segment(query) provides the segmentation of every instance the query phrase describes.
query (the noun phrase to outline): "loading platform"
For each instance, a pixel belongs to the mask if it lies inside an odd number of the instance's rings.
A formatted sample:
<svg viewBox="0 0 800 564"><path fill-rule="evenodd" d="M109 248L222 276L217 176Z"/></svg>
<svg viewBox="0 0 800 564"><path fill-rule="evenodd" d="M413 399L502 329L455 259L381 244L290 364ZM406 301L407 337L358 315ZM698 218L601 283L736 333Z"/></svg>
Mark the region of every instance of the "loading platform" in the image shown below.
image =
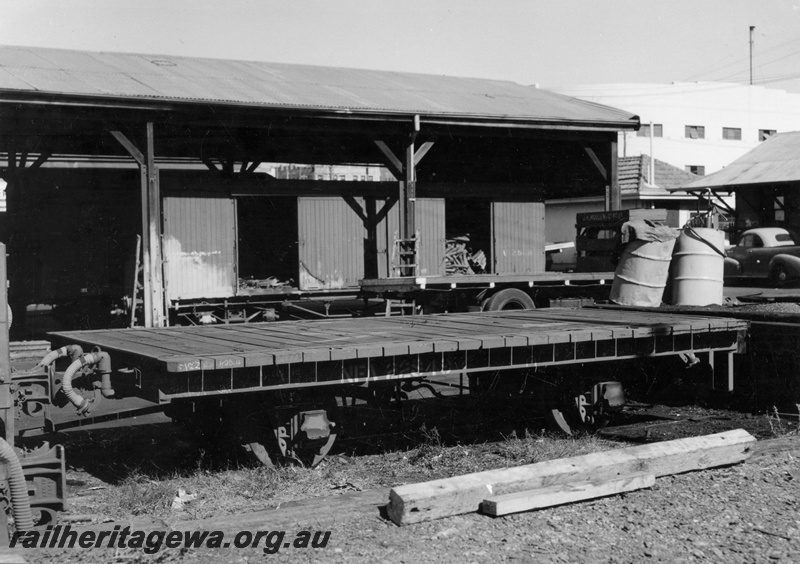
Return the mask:
<svg viewBox="0 0 800 564"><path fill-rule="evenodd" d="M738 319L598 309L549 308L534 310L236 324L206 326L75 331L50 333L54 346L80 344L87 351L94 346L110 353L115 370L129 368L143 397L159 401L223 393L348 384L438 376L444 374L465 373L608 361L684 353L707 354L710 364L721 354L727 369L723 377L729 390L733 384L733 353L741 352L749 323Z"/></svg>

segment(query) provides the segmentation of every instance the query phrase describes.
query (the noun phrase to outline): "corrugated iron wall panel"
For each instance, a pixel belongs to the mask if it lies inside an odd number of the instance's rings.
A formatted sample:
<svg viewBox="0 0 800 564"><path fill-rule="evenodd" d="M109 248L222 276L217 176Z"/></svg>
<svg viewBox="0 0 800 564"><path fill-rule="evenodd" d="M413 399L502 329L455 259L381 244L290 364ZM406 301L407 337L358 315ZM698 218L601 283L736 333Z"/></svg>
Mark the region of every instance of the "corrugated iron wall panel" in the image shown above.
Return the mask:
<svg viewBox="0 0 800 564"><path fill-rule="evenodd" d="M364 276L364 247L367 234L362 220L342 197L299 197L298 202L299 266L299 287L304 290L353 288L358 287L358 283ZM355 198L356 203L363 208L363 199Z"/></svg>
<svg viewBox="0 0 800 564"><path fill-rule="evenodd" d="M392 254L395 237L399 235L399 211L400 207L398 202L394 200L378 200L377 209L381 210L383 205L387 205L387 202L393 202L392 206L385 215L385 217L378 223L376 235L377 269L377 274L378 278L386 278L394 276L392 269Z"/></svg>
<svg viewBox="0 0 800 564"><path fill-rule="evenodd" d="M238 287L236 264L236 218L235 203L233 199L221 197L163 197L165 280L168 300L234 296Z"/></svg>
<svg viewBox="0 0 800 564"><path fill-rule="evenodd" d="M444 275L445 229L445 201L441 198L416 198L416 215L417 227L420 233L419 251L417 276L423 276ZM396 202L384 219L379 223L377 234L378 274L379 278L391 277L397 274L392 271L392 255L395 238L399 236L400 227L399 216L399 204Z"/></svg>
<svg viewBox="0 0 800 564"><path fill-rule="evenodd" d="M544 251L545 237L544 202L502 202L494 201L492 205L492 225L493 229L495 274L531 274L545 272L545 255Z"/></svg>
<svg viewBox="0 0 800 564"><path fill-rule="evenodd" d="M416 203L416 219L420 237L419 246L420 252L418 276L436 276L445 274L444 264L445 244L445 200L441 198L417 198Z"/></svg>

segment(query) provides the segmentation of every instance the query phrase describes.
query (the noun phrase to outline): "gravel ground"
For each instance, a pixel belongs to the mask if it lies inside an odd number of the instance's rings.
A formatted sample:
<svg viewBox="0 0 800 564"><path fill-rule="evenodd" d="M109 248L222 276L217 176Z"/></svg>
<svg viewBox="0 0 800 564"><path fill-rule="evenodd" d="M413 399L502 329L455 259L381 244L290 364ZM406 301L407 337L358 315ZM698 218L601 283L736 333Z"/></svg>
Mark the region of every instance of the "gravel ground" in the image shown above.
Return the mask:
<svg viewBox="0 0 800 564"><path fill-rule="evenodd" d="M36 550L22 552L29 562L211 562L242 563L276 559L300 562L619 562L800 562L800 437L794 436L787 451L755 456L744 464L657 479L655 488L597 500L497 518L471 514L400 527L373 513L332 526L328 546L316 549L283 548L278 554L266 556L261 549L208 549L185 551L170 548L149 556L133 549L48 551ZM292 537L297 530L288 530L287 537Z"/></svg>

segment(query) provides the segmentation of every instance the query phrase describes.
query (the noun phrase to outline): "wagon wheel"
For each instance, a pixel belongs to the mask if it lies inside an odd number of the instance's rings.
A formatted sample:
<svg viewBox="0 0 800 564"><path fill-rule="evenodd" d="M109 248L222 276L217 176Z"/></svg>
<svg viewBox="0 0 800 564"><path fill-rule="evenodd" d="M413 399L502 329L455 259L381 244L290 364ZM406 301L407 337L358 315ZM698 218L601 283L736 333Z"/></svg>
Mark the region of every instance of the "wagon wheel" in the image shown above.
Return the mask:
<svg viewBox="0 0 800 564"><path fill-rule="evenodd" d="M570 436L579 432L584 432L593 433L603 428L608 425L610 418L607 413L596 415L590 420L582 418L579 409L576 404L571 405L563 405L546 407L544 415L548 428L556 432ZM573 399L577 404L581 395Z"/></svg>
<svg viewBox="0 0 800 564"><path fill-rule="evenodd" d="M602 382L581 393L568 393L556 394L543 398L545 421L551 430L568 435L573 435L577 431L594 432L603 428L609 424L614 410L619 408L624 402L621 384L617 382ZM613 393L603 398L605 386L612 386Z"/></svg>
<svg viewBox="0 0 800 564"><path fill-rule="evenodd" d="M337 410L335 398L331 397L323 401L321 410L319 404L304 403L273 408L266 401L254 403L247 411L241 409L236 425L237 442L253 462L268 467L274 467L276 461L281 460L291 461L306 467L314 467L323 460L332 447L337 436L338 427L328 417Z"/></svg>
<svg viewBox="0 0 800 564"><path fill-rule="evenodd" d="M264 443L256 441L245 443L242 445L246 452L248 452L252 457L254 462L268 468L274 468L274 463Z"/></svg>

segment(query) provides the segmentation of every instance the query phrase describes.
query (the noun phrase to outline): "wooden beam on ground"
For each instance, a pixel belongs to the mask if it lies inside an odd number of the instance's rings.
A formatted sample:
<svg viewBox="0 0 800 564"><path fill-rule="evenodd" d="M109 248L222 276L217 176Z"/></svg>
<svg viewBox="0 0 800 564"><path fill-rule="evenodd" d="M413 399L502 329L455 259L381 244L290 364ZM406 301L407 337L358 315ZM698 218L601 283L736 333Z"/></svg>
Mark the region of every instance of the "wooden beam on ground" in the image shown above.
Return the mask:
<svg viewBox="0 0 800 564"><path fill-rule="evenodd" d="M614 495L651 487L655 484L655 474L636 473L623 477L605 481L590 481L549 487L487 498L481 504L481 512L495 517L515 513Z"/></svg>
<svg viewBox="0 0 800 564"><path fill-rule="evenodd" d="M426 521L439 518L478 511L481 503L488 496L502 495L545 487L594 480L610 480L636 472L651 473L657 477L742 462L750 456L755 438L744 430L738 429L721 433L618 449L569 458L547 461L519 467L488 471L416 484L400 486L391 490L387 514L392 521L399 525Z"/></svg>
<svg viewBox="0 0 800 564"><path fill-rule="evenodd" d="M763 440L758 441L753 450L753 454L750 462L767 457L779 456L788 454L795 456L800 455L800 435L794 434L776 438Z"/></svg>
<svg viewBox="0 0 800 564"><path fill-rule="evenodd" d="M24 564L27 562L22 555L24 551L20 549L15 549L4 547L0 549L0 564Z"/></svg>
<svg viewBox="0 0 800 564"><path fill-rule="evenodd" d="M172 527L176 530L219 530L228 533L233 533L243 530L257 529L284 530L296 528L313 527L318 529L327 528L368 515L372 517L378 517L386 503L388 489L380 489L321 497L283 503L277 508L175 523Z"/></svg>

